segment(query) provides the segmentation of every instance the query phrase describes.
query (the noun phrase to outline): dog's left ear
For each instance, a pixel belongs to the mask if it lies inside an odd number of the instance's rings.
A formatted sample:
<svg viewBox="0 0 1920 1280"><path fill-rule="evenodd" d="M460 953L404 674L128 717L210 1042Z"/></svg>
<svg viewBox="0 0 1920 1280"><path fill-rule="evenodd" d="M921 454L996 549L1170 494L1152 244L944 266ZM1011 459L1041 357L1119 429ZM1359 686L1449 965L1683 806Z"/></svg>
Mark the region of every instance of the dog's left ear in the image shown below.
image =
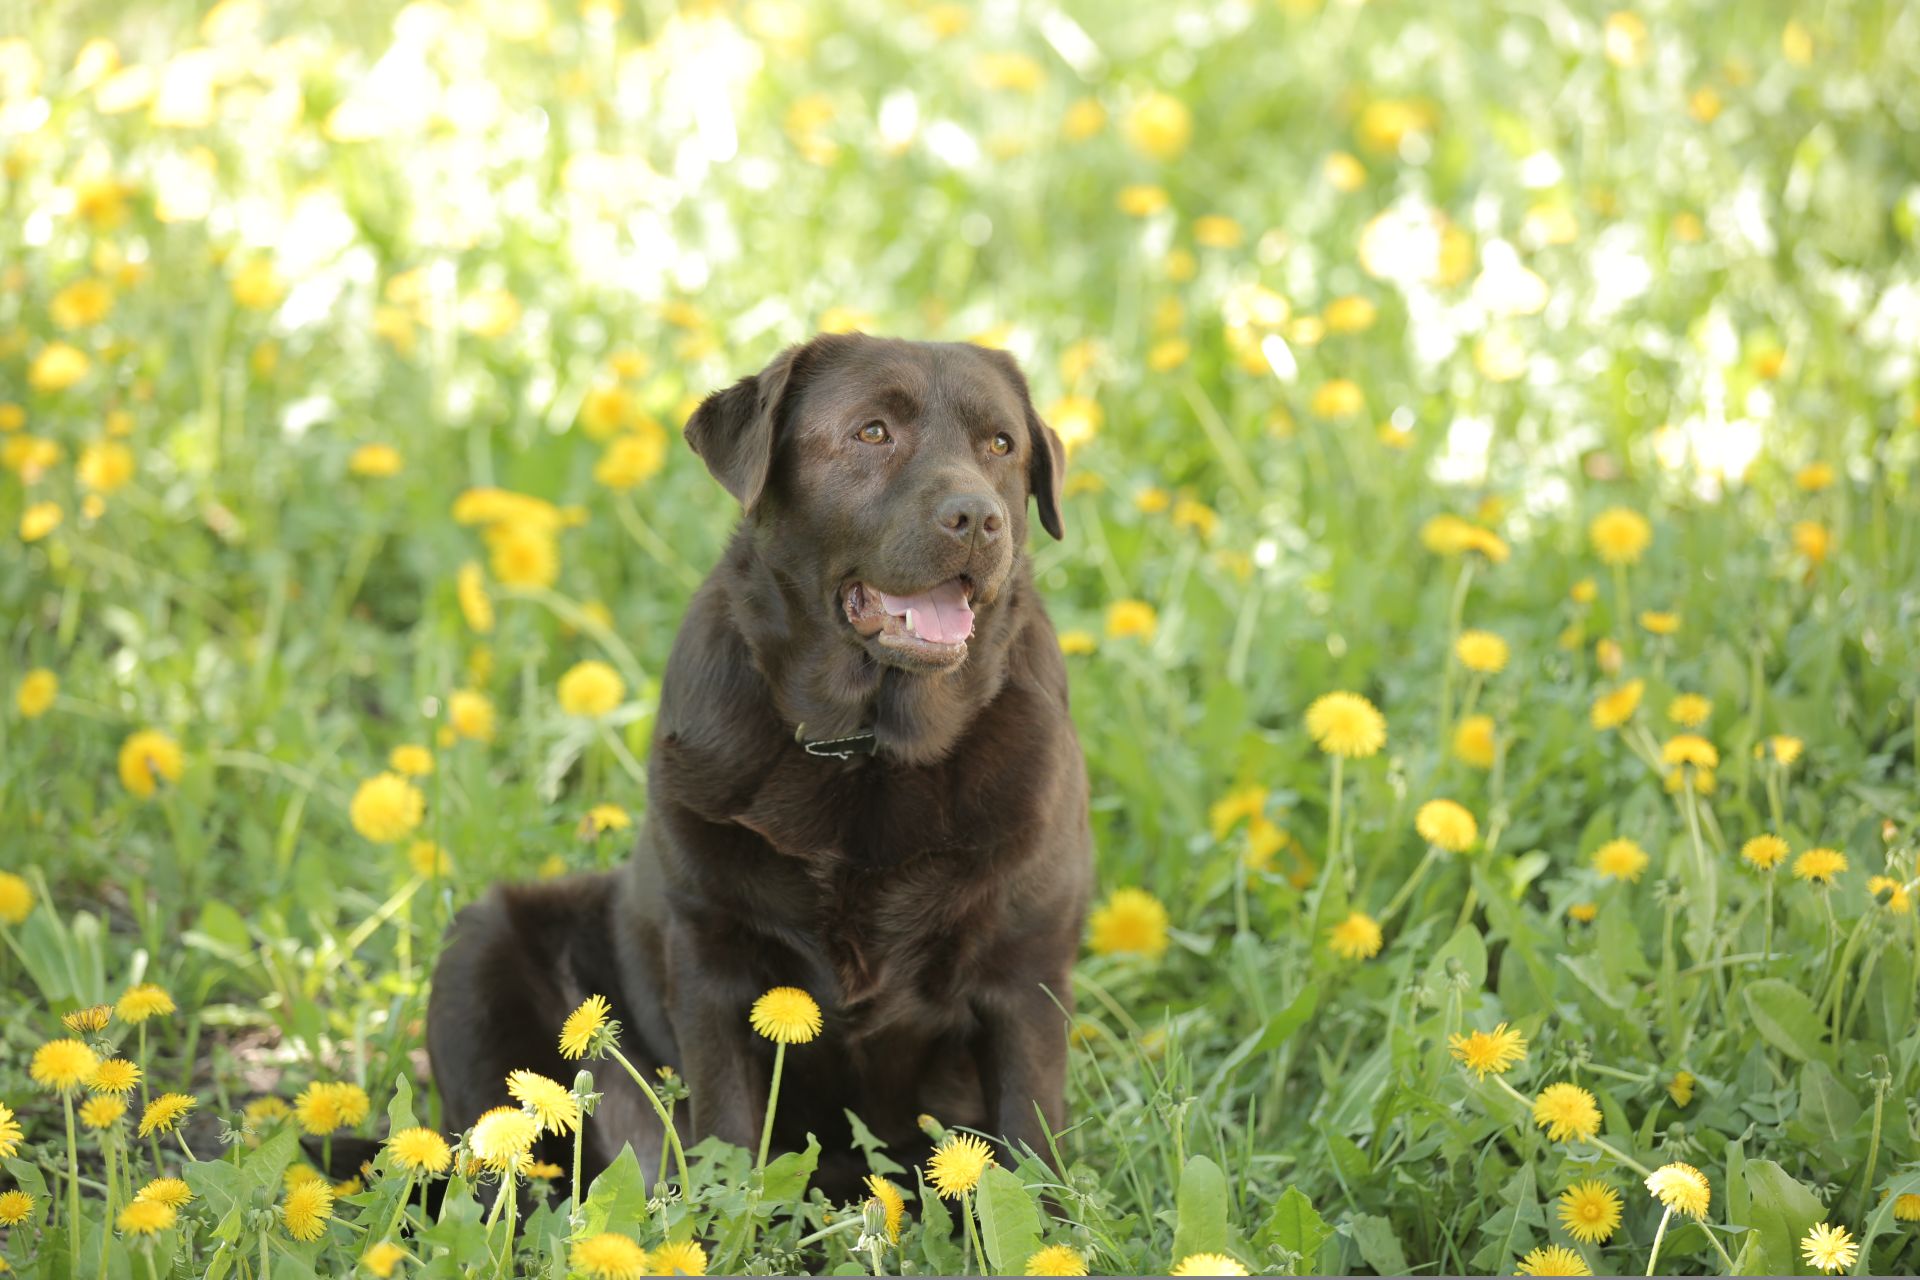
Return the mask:
<svg viewBox="0 0 1920 1280"><path fill-rule="evenodd" d="M1033 406L1029 386L1023 372L1010 355L1000 349L987 349L1006 374L1019 394L1032 447L1028 465L1030 490L1043 528L1057 541L1064 538L1062 501L1066 451L1057 433L1042 420Z"/></svg>
<svg viewBox="0 0 1920 1280"><path fill-rule="evenodd" d="M750 514L766 487L774 452L781 404L797 360L805 348L804 344L787 347L762 370L706 397L689 420L683 434L692 449L706 464L711 474L740 502L744 512Z"/></svg>

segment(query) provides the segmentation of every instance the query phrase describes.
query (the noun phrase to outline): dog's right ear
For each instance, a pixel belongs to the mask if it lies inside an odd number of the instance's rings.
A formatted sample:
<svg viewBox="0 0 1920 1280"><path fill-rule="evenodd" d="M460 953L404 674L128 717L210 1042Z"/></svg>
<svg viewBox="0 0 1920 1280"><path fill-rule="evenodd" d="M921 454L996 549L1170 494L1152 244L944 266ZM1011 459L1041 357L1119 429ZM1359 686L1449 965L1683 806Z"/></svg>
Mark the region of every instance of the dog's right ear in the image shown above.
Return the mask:
<svg viewBox="0 0 1920 1280"><path fill-rule="evenodd" d="M798 356L805 345L794 345L784 350L761 371L705 398L683 429L686 441L716 479L751 513L765 488L772 462L781 407Z"/></svg>

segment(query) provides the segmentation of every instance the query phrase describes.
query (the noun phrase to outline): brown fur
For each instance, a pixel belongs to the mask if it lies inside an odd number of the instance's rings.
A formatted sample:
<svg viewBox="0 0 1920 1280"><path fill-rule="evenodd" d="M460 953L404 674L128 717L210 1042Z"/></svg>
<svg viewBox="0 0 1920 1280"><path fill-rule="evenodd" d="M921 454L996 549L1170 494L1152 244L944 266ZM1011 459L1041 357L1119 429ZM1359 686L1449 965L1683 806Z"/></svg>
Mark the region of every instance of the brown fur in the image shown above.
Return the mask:
<svg viewBox="0 0 1920 1280"><path fill-rule="evenodd" d="M706 401L687 426L688 441L746 512L722 560L693 598L667 667L649 764L649 810L633 859L615 872L497 890L461 913L436 975L429 1014L429 1050L451 1128L506 1100L503 1077L518 1066L572 1079L555 1046L561 1019L589 993L607 996L622 1027L622 1049L642 1070L674 1066L691 1089L682 1134L755 1146L764 1115L773 1046L750 1031L747 1009L770 986L799 985L819 1000L827 1025L818 1041L789 1049L775 1127L775 1149L795 1149L813 1132L826 1148L818 1180L835 1196L852 1195L865 1164L850 1147L849 1108L906 1160L924 1156L919 1112L1046 1153L1042 1124L1062 1126L1069 976L1092 878L1084 766L1068 713L1066 670L1024 556L1029 495L1050 533L1060 536L1061 446L1032 409L1024 377L1005 354L961 344L918 344L852 335L816 338ZM838 602L849 580L907 594L962 573L974 583L975 628L964 661L950 670L920 670L852 630ZM648 1167L664 1134L636 1088L603 1064L597 1074L608 1100L588 1128L588 1177L630 1142ZM807 755L794 740L797 725L814 741L874 729L879 753L841 761ZM876 418L889 426L890 445L863 444L855 433ZM975 514L971 535L943 516L957 501ZM996 432L1014 441L1004 458L987 447ZM558 1142L542 1157L568 1164Z"/></svg>

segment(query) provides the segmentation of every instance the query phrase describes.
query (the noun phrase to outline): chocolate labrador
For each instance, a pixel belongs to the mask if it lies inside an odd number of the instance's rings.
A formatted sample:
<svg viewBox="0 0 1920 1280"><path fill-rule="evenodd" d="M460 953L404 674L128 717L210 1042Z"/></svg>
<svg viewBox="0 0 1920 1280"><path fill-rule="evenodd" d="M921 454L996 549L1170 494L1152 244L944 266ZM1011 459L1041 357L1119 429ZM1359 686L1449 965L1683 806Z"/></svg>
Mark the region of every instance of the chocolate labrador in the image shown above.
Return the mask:
<svg viewBox="0 0 1920 1280"><path fill-rule="evenodd" d="M1085 767L1069 714L1066 669L1025 555L1029 496L1047 533L1061 538L1062 444L1034 411L1024 375L1006 353L970 345L827 334L781 352L764 370L706 398L686 426L686 440L744 512L722 559L693 598L666 668L650 756L647 817L632 860L613 872L497 889L459 914L435 975L427 1025L431 1062L451 1129L508 1100L503 1077L521 1067L572 1080L555 1042L564 1016L592 993L610 1001L624 1052L641 1069L675 1068L691 1094L682 1137L758 1145L774 1048L749 1027L750 1004L772 986L804 987L824 1011L823 1035L788 1051L775 1130L775 1148L798 1149L812 1133L826 1149L815 1182L839 1199L855 1194L865 1159L852 1145L851 1111L907 1163L926 1155L920 1113L1045 1154L1048 1128L1061 1128L1070 979L1092 875ZM647 1168L665 1137L653 1111L620 1069L596 1064L602 1107L586 1129L586 1177L631 1143ZM568 1168L571 1152L553 1138L541 1157Z"/></svg>

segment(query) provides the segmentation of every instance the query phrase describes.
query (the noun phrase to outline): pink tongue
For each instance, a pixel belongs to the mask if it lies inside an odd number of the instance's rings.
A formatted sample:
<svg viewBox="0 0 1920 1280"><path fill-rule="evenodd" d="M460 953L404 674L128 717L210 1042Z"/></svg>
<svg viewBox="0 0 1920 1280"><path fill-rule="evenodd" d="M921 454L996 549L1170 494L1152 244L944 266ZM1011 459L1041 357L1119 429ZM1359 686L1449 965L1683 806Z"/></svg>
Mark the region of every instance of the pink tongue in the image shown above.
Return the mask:
<svg viewBox="0 0 1920 1280"><path fill-rule="evenodd" d="M921 638L935 643L952 644L964 641L971 636L974 615L956 578L940 584L926 592L910 596L894 596L879 592L886 612L896 615L911 615L911 631Z"/></svg>

